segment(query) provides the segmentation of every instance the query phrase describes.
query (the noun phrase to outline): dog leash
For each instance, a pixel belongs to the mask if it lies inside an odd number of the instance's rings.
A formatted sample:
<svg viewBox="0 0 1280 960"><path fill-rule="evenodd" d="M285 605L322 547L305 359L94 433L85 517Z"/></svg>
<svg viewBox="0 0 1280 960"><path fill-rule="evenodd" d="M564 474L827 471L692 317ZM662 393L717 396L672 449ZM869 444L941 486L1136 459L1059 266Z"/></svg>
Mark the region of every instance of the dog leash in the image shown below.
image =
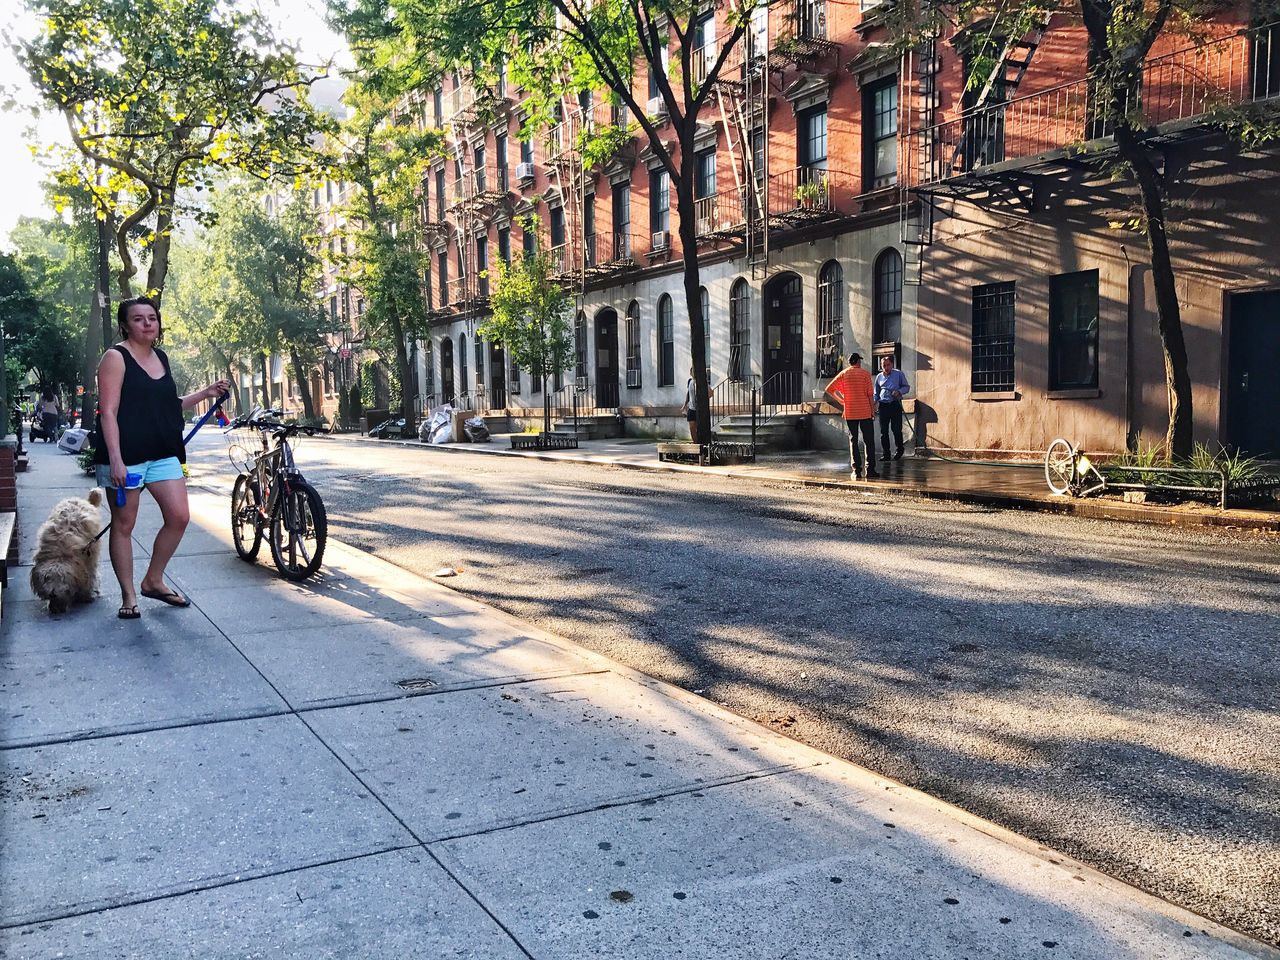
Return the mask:
<svg viewBox="0 0 1280 960"><path fill-rule="evenodd" d="M230 393L223 393L214 404L193 426L184 438L183 442L184 448L200 429L216 412L229 397ZM98 541L110 530L113 522L109 522L93 539L90 544Z"/></svg>

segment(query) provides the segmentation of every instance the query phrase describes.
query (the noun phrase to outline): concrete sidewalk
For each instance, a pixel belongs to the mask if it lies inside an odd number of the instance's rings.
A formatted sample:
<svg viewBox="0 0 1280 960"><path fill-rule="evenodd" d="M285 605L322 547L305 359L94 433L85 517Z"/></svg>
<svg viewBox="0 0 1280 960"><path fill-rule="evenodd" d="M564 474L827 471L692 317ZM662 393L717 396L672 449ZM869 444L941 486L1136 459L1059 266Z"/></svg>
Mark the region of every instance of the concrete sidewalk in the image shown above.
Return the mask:
<svg viewBox="0 0 1280 960"><path fill-rule="evenodd" d="M15 570L0 633L0 956L17 958L466 957L608 958L845 957L911 958L1278 958L1278 953L908 788L816 751L365 554L330 543L324 576L300 587L234 558L224 497L193 489L193 523L170 570L195 607L182 611L144 600L141 621L119 621L109 567L98 602L52 620ZM26 563L39 521L58 498L87 489L69 457L37 448L19 487ZM146 499L135 548L142 558L159 519Z"/></svg>
<svg viewBox="0 0 1280 960"><path fill-rule="evenodd" d="M1071 514L1085 517L1195 527L1218 527L1280 533L1280 502L1275 509L1218 509L1215 505L1191 503L1173 505L1125 503L1113 497L1077 499L1053 495L1048 489L1042 465L1019 463L977 463L913 457L876 464L882 477L868 481L851 481L848 451L797 451L761 455L754 464L708 467L658 461L657 442L639 439L582 440L578 449L540 452L510 450L510 435L496 434L489 443L463 443L429 446L416 441L378 440L347 434L324 438L337 441L403 445L415 448L487 455L503 455L553 461L585 462L635 469L714 473L725 476L811 486L865 490L879 494L896 494L1006 508Z"/></svg>

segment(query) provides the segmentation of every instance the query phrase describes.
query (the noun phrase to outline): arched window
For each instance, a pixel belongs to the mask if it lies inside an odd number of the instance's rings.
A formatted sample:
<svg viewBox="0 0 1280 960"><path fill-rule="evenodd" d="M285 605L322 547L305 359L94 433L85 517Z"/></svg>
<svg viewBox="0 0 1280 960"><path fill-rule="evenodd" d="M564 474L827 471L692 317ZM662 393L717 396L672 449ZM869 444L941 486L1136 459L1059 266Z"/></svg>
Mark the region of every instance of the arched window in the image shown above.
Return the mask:
<svg viewBox="0 0 1280 960"><path fill-rule="evenodd" d="M657 308L657 320L659 348L658 386L669 386L675 383L674 324L672 299L668 294L662 294L659 298Z"/></svg>
<svg viewBox="0 0 1280 960"><path fill-rule="evenodd" d="M581 310L575 319L574 332L575 370L576 386L584 390L588 381L587 360L588 343L587 338L587 325L585 315Z"/></svg>
<svg viewBox="0 0 1280 960"><path fill-rule="evenodd" d="M423 393L429 406L434 406L436 402L435 393L435 377L434 348L432 339L428 339L423 342L423 362L424 368Z"/></svg>
<svg viewBox="0 0 1280 960"><path fill-rule="evenodd" d="M699 296L704 338L704 354L705 364L708 370L711 368L710 314L710 306L709 293L705 287L700 287Z"/></svg>
<svg viewBox="0 0 1280 960"><path fill-rule="evenodd" d="M455 404L456 399L456 392L454 378L453 342L448 336L441 338L439 351L440 357L441 403Z"/></svg>
<svg viewBox="0 0 1280 960"><path fill-rule="evenodd" d="M634 300L627 306L625 328L626 356L626 387L631 388L639 388L642 384L641 372L640 321L638 302Z"/></svg>
<svg viewBox="0 0 1280 960"><path fill-rule="evenodd" d="M468 358L466 346L466 334L461 332L458 336L457 352L460 376L458 386L460 397L467 394L469 389L468 376Z"/></svg>
<svg viewBox="0 0 1280 960"><path fill-rule="evenodd" d="M478 396L484 393L484 363L485 359L484 344L483 340L477 335L474 340L475 376L475 387Z"/></svg>
<svg viewBox="0 0 1280 960"><path fill-rule="evenodd" d="M819 378L834 377L840 370L843 350L843 315L844 293L843 272L839 263L833 260L826 263L820 271L818 285L817 362L816 368Z"/></svg>
<svg viewBox="0 0 1280 960"><path fill-rule="evenodd" d="M873 313L873 343L899 342L901 338L901 319L903 276L903 259L895 248L887 248L877 258L873 268L874 284Z"/></svg>
<svg viewBox="0 0 1280 960"><path fill-rule="evenodd" d="M746 379L751 371L750 344L750 288L746 280L740 278L733 284L730 302L730 318L729 361L728 374L731 379L739 381Z"/></svg>

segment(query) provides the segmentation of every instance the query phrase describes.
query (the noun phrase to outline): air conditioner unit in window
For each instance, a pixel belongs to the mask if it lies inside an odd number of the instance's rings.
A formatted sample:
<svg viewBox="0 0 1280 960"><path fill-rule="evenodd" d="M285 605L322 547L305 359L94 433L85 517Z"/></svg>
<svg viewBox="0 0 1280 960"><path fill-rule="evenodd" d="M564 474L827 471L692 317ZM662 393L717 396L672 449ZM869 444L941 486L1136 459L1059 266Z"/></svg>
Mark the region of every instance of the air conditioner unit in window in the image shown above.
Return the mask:
<svg viewBox="0 0 1280 960"><path fill-rule="evenodd" d="M626 385L630 388L637 388L641 386L641 371L638 369L629 369L626 373Z"/></svg>
<svg viewBox="0 0 1280 960"><path fill-rule="evenodd" d="M670 245L670 237L668 231L654 231L651 237L651 248L656 251L667 249Z"/></svg>
<svg viewBox="0 0 1280 960"><path fill-rule="evenodd" d="M532 162L522 162L517 164L516 171L517 180L531 180L535 178L534 165Z"/></svg>
<svg viewBox="0 0 1280 960"><path fill-rule="evenodd" d="M650 116L665 117L667 113L667 107L664 99L660 96L648 98L646 109L646 113Z"/></svg>

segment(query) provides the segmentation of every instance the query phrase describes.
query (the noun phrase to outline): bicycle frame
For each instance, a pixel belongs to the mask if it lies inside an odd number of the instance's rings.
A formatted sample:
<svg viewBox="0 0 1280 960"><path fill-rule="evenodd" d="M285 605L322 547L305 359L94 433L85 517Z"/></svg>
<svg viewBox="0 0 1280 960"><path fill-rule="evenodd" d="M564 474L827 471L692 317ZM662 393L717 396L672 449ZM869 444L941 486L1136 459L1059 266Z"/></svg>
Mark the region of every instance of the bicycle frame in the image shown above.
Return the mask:
<svg viewBox="0 0 1280 960"><path fill-rule="evenodd" d="M254 484L260 522L266 524L270 519L283 488L287 493L291 481L304 479L296 466L291 448L286 435L280 433L273 448L266 431L261 431L262 451L256 456L249 483Z"/></svg>

